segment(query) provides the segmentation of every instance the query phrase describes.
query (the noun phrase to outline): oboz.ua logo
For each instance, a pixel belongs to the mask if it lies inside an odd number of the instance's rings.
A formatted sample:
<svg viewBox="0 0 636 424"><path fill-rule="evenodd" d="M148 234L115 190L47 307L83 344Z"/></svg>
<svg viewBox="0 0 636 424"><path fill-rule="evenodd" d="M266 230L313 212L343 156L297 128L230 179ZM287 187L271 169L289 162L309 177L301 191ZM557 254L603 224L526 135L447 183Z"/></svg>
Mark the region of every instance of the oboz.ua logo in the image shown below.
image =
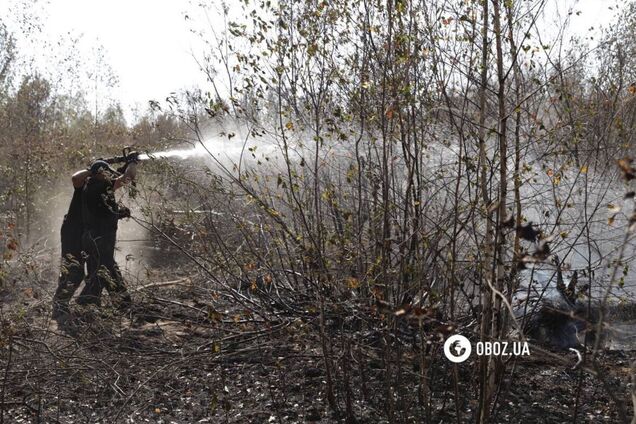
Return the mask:
<svg viewBox="0 0 636 424"><path fill-rule="evenodd" d="M448 360L455 363L460 363L465 361L470 355L472 351L472 347L470 341L465 337L461 335L453 335L446 340L444 344L444 353Z"/></svg>
<svg viewBox="0 0 636 424"><path fill-rule="evenodd" d="M529 343L525 342L513 341L514 342L501 341L491 341L481 342L476 342L476 352L477 356L526 356L530 355ZM446 340L444 344L444 353L448 360L454 363L461 363L467 360L472 352L472 346L469 340L465 337L461 335L453 335Z"/></svg>

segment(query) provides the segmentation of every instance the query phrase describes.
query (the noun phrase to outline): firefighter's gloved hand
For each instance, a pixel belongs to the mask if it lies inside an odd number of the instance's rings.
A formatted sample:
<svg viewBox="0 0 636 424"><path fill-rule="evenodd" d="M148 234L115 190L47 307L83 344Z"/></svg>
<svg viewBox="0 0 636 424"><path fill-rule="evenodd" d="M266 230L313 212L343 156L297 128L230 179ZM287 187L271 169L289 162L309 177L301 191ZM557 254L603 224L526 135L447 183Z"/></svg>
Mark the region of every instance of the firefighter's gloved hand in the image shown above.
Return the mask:
<svg viewBox="0 0 636 424"><path fill-rule="evenodd" d="M128 153L126 157L126 164L134 163L138 163L139 161L139 157L140 153L135 151L131 151L133 152Z"/></svg>
<svg viewBox="0 0 636 424"><path fill-rule="evenodd" d="M131 217L131 212L129 208L124 206L119 205L119 214L118 219L127 218Z"/></svg>

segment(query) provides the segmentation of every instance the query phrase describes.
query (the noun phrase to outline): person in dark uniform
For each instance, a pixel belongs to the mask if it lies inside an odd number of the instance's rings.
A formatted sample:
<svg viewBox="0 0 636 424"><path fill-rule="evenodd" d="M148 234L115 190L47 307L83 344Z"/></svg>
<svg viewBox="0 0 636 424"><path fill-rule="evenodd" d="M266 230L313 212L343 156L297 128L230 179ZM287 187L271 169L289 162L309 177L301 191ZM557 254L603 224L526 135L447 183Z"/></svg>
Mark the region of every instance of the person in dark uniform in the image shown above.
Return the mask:
<svg viewBox="0 0 636 424"><path fill-rule="evenodd" d="M53 299L53 319L59 320L69 315L69 302L75 292L85 276L85 261L82 252L81 240L83 231L82 216L82 194L85 181L90 175L90 170L82 170L73 174L72 179L74 191L67 214L65 215L61 229L61 249L62 257L57 289Z"/></svg>
<svg viewBox="0 0 636 424"><path fill-rule="evenodd" d="M127 183L133 180L136 174L136 165L134 161L127 164L123 176L113 170L105 161L97 161L90 167L90 176L84 186L81 198L81 208L83 225L82 248L86 255L88 276L85 287L78 298L78 303L83 304L93 303L100 305L101 293L104 288L110 293L112 303L119 309L124 309L130 305L131 299L118 266L114 258L116 237L119 219L130 216L130 210L118 204L115 198L115 191Z"/></svg>

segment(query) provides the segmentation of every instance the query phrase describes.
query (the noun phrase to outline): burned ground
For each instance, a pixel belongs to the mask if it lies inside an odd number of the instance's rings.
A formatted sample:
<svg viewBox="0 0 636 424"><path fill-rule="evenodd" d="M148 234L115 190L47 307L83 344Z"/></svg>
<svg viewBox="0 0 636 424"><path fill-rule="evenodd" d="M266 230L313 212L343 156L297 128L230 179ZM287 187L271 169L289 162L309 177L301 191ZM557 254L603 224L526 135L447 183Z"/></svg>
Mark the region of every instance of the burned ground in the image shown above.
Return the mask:
<svg viewBox="0 0 636 424"><path fill-rule="evenodd" d="M124 316L113 313L107 304L102 310L74 308L77 321L61 328L50 319L50 304L45 295L36 297L24 286L2 309L3 346L1 352L3 420L12 423L156 422L173 423L218 422L345 422L347 407L357 422L388 422L388 407L395 422L473 422L477 405L471 394L477 391L476 356L455 368L442 357L441 346L435 337L425 353L413 342L408 321L396 333L382 328L383 317L378 308L355 304L351 299L326 307L334 385L338 388L334 401L341 415L330 412L319 330L319 316L314 308L297 298L293 313L260 316L243 307L194 271L182 268L152 276L154 280L134 285L135 308ZM498 409L494 422L571 422L579 386L581 390L576 422L618 422L618 409L606 391L609 386L617 400L626 403L632 353L606 352L599 356L599 369L571 369L576 362L575 353L540 351L533 348L531 357L511 359L498 394ZM421 364L428 363L427 381L421 381ZM459 385L455 388L449 375L457 372ZM242 292L248 299L256 295L247 291Z"/></svg>

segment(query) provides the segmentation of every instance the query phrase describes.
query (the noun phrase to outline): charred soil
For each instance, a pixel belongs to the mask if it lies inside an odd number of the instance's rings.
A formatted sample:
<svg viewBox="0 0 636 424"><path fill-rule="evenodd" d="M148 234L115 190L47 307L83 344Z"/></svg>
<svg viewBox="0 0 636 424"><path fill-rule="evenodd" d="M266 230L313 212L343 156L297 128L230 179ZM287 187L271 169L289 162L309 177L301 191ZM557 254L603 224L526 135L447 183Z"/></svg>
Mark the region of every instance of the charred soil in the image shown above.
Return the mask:
<svg viewBox="0 0 636 424"><path fill-rule="evenodd" d="M2 423L81 423L92 422L125 423L284 422L475 422L478 357L453 367L445 358L435 338L422 353L413 335L406 329L382 329L382 315L372 308L354 307L350 301L327 306L325 327L330 338L321 341L318 308L295 298L293 313L260 315L249 309L251 295L248 289L238 301L194 273L162 274L160 279L133 287L135 306L124 314L116 313L106 304L102 309L73 307L73 318L62 325L51 320L49 299L23 290L3 306L0 356ZM620 422L618 402L626 409L633 353L604 352L597 359L597 364L571 369L577 360L573 352L532 351L532 356L507 360L505 383L499 389L494 422L509 423ZM331 374L327 376L323 344L328 348ZM328 380L333 386L334 397L330 399ZM450 377L456 372L458 384Z"/></svg>

